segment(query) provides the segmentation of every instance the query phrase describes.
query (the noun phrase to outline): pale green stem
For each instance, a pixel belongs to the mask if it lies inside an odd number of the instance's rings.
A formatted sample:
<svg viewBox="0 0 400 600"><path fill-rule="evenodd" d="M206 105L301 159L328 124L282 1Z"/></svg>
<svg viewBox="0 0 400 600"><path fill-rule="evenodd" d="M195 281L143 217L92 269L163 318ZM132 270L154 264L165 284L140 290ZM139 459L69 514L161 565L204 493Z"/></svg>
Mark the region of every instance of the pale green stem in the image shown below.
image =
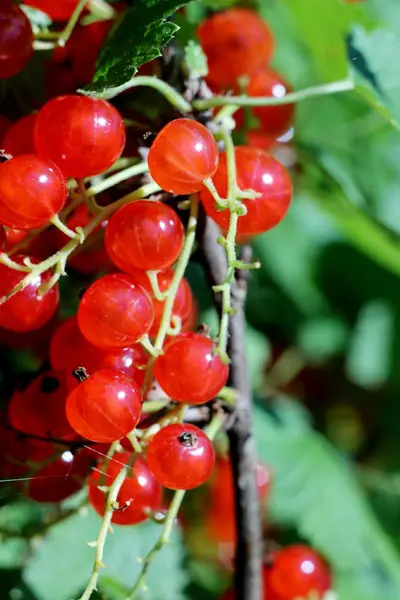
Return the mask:
<svg viewBox="0 0 400 600"><path fill-rule="evenodd" d="M93 185L87 189L87 195L96 195L130 178L144 173L148 171L148 167L146 162L141 162L138 164L136 164L118 172L97 184Z"/></svg>
<svg viewBox="0 0 400 600"><path fill-rule="evenodd" d="M198 110L206 110L210 108L217 107L227 106L231 107L230 111L223 115L223 117L232 116L237 109L243 107L257 107L296 103L310 98L349 91L355 89L355 84L353 80L348 78L348 79L308 88L290 93L280 98L268 96L264 97L250 97L245 95L239 96L212 96L211 98L192 101L193 107ZM219 116L216 117L220 121Z"/></svg>
<svg viewBox="0 0 400 600"><path fill-rule="evenodd" d="M144 586L147 573L153 560L163 546L168 543L177 517L186 493L184 490L177 490L174 495L165 518L161 535L153 547L143 560L141 571L137 580L127 596L126 600L134 600L135 596ZM216 414L206 429L206 432L210 440L213 440L222 427L224 421L220 414Z"/></svg>
<svg viewBox="0 0 400 600"><path fill-rule="evenodd" d="M188 113L192 112L192 107L190 103L186 101L184 97L180 94L171 86L161 79L150 76L138 76L134 77L124 84L120 86L112 88L108 88L103 92L92 92L84 90L77 90L81 93L87 95L93 95L108 100L117 96L126 90L138 87L150 87L156 90L167 99L166 100L179 111L183 113Z"/></svg>
<svg viewBox="0 0 400 600"><path fill-rule="evenodd" d="M168 292L166 293L161 291L159 286L158 279L158 273L161 271L147 271L146 273L150 284L151 286L152 292L155 299L161 302L165 300L166 297Z"/></svg>
<svg viewBox="0 0 400 600"><path fill-rule="evenodd" d="M89 0L80 0L66 26L59 37L58 42L58 46L64 47L72 34L73 30L78 22L81 15Z"/></svg>

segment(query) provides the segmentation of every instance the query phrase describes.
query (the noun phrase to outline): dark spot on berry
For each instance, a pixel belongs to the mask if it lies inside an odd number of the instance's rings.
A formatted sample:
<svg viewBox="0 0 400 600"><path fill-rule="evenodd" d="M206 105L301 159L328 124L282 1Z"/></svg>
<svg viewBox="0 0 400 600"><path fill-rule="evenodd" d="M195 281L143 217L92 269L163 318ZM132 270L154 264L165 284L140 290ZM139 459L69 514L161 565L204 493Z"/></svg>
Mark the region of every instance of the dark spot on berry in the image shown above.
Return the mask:
<svg viewBox="0 0 400 600"><path fill-rule="evenodd" d="M195 448L197 447L198 443L198 439L196 435L194 433L190 432L184 432L179 436L179 440L184 447Z"/></svg>
<svg viewBox="0 0 400 600"><path fill-rule="evenodd" d="M42 379L40 389L43 393L48 394L50 394L54 392L59 388L60 384L58 378L49 376L44 376Z"/></svg>
<svg viewBox="0 0 400 600"><path fill-rule="evenodd" d="M81 366L72 371L73 378L74 377L80 383L87 379L89 376L85 368Z"/></svg>

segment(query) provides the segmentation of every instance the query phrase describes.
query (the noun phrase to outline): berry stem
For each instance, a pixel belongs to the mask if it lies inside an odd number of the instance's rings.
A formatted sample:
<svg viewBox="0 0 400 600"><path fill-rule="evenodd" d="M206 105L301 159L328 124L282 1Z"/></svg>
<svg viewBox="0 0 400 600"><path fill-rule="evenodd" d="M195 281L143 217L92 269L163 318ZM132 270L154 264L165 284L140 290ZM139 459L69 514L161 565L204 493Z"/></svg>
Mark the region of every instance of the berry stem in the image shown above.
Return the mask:
<svg viewBox="0 0 400 600"><path fill-rule="evenodd" d="M186 493L183 489L175 492L164 521L162 533L156 543L143 560L142 564L142 568L137 580L125 600L134 600L135 596L145 585L145 581L147 573L152 562L155 557L165 544L169 542L173 527ZM217 412L213 417L210 423L206 429L206 432L210 440L213 441L223 425L224 421L223 417ZM82 598L79 600L88 600Z"/></svg>
<svg viewBox="0 0 400 600"><path fill-rule="evenodd" d="M221 115L224 119L232 115L241 107L249 107L272 106L296 103L311 98L354 90L355 85L354 80L347 78L344 80L311 87L288 94L280 98L268 96L264 97L249 97L245 95L239 96L235 96L217 95L207 99L201 99L193 101L193 107L197 110L206 110L211 108L223 106L230 107L230 110ZM217 120L222 120L218 114Z"/></svg>
<svg viewBox="0 0 400 600"><path fill-rule="evenodd" d="M99 183L91 186L85 191L89 196L98 194L130 178L147 172L148 170L147 162L144 161L137 164L127 167L129 168L124 169L105 179Z"/></svg>
<svg viewBox="0 0 400 600"><path fill-rule="evenodd" d="M235 267L237 265L236 248L236 237L238 220L240 215L238 211L237 196L236 164L235 159L235 150L232 138L230 133L222 128L220 135L224 142L227 160L228 196L227 200L230 213L229 225L227 234L222 245L225 249L227 258L227 268L223 284L218 286L213 290L222 293L222 311L219 330L217 351L225 362L229 362L227 351L229 319L232 312L231 301L231 285L234 281Z"/></svg>
<svg viewBox="0 0 400 600"><path fill-rule="evenodd" d="M105 567L103 560L104 549L113 514L114 507L117 501L118 494L127 475L128 469L131 465L129 464L123 466L115 479L109 488L107 498L105 510L98 536L95 545L95 561L91 577L85 590L79 600L89 600L93 592L97 589L97 585L100 569ZM133 461L135 457L133 454Z"/></svg>
<svg viewBox="0 0 400 600"><path fill-rule="evenodd" d="M146 273L150 283L153 295L156 300L161 301L161 302L165 300L167 294L162 292L161 292L158 281L158 275L159 271L147 271Z"/></svg>
<svg viewBox="0 0 400 600"><path fill-rule="evenodd" d="M74 11L71 16L66 26L60 35L58 39L58 46L64 47L69 39L75 27L78 22L81 15L89 0L80 0Z"/></svg>
<svg viewBox="0 0 400 600"><path fill-rule="evenodd" d="M78 230L74 231L68 228L61 220L58 215L56 215L51 219L51 223L58 229L67 236L72 239L73 239L78 236L79 236L80 238L81 234Z"/></svg>
<svg viewBox="0 0 400 600"><path fill-rule="evenodd" d="M192 112L192 105L179 93L171 86L161 79L150 76L137 76L120 86L108 88L103 92L99 93L95 93L85 90L78 90L78 92L87 95L94 95L97 97L109 100L117 96L126 90L141 86L146 87L150 87L156 90L167 99L166 100L180 112L186 114Z"/></svg>

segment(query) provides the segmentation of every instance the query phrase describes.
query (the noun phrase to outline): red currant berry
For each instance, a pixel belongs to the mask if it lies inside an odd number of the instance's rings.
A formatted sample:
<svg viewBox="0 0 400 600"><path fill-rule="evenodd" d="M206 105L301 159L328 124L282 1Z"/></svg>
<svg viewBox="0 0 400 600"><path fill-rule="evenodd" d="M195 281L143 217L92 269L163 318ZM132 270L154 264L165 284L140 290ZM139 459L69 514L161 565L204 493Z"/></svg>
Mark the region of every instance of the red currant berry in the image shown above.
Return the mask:
<svg viewBox="0 0 400 600"><path fill-rule="evenodd" d="M14 123L8 131L3 142L3 147L5 152L14 156L25 154L35 154L34 139L34 129L36 121L36 114L31 114L20 119Z"/></svg>
<svg viewBox="0 0 400 600"><path fill-rule="evenodd" d="M78 385L76 378L72 376L72 372L79 367L84 367L88 374L106 368L110 368L122 371L135 380L138 385L142 385L145 373L144 369L148 361L148 355L140 344L113 351L105 351L89 343L80 332L76 317L72 317L60 325L53 336L50 345L50 361L53 368L66 372L67 378L67 385L70 391Z"/></svg>
<svg viewBox="0 0 400 600"><path fill-rule="evenodd" d="M10 0L3 0L0 10L0 79L8 78L20 72L26 65L29 61L33 53L33 34L31 25L28 18L22 10Z"/></svg>
<svg viewBox="0 0 400 600"><path fill-rule="evenodd" d="M71 254L68 260L68 266L73 269L81 273L89 275L94 274L100 271L104 271L112 267L111 261L105 249L103 231L107 224L107 219L96 228L91 236L86 240L83 246L79 246L75 252ZM66 224L73 232L78 227L84 228L91 221L92 216L86 204L81 204L67 217ZM69 238L59 230L55 230L53 234L56 250L60 249L68 243Z"/></svg>
<svg viewBox="0 0 400 600"><path fill-rule="evenodd" d="M67 199L67 188L63 175L56 165L48 160L33 154L17 156L0 166L0 222L9 227L22 230L28 230L35 229L44 225L62 209Z"/></svg>
<svg viewBox="0 0 400 600"><path fill-rule="evenodd" d="M61 455L59 459L39 469L31 479L27 483L26 495L31 499L41 503L54 502L60 502L82 489L85 479L89 475L91 465L90 461L87 457L78 455L74 456L70 451L66 451Z"/></svg>
<svg viewBox="0 0 400 600"><path fill-rule="evenodd" d="M265 152L257 148L247 147L237 147L235 151L238 187L242 190L253 190L262 196L251 200L244 200L243 203L247 209L247 214L239 218L238 227L238 234L243 236L260 234L276 226L284 217L288 209L292 195L292 186L290 178L285 168L275 159ZM223 231L227 231L229 224L229 210L220 212L216 209L214 200L208 190L203 189L201 193L201 200L208 215L216 221ZM213 179L214 183L219 194L223 197L227 197L227 167L226 154L222 152L218 169Z"/></svg>
<svg viewBox="0 0 400 600"><path fill-rule="evenodd" d="M155 364L155 375L156 379L165 393L177 402L187 402L193 404L201 404L209 401L214 398L226 383L228 376L229 369L215 352L216 345L210 338L196 333L188 332L176 336L165 348L164 354L157 358Z"/></svg>
<svg viewBox="0 0 400 600"><path fill-rule="evenodd" d="M206 127L192 119L182 118L170 122L159 133L151 146L148 157L149 171L154 180L162 189L175 194L189 194L199 191L202 187L202 181L215 174L218 164L218 151L216 143L212 135Z"/></svg>
<svg viewBox="0 0 400 600"><path fill-rule="evenodd" d="M92 344L107 350L112 350L126 347L134 344L149 331L153 321L153 309L151 299L148 293L128 275L120 274L111 274L103 277L93 283L85 293L80 303L78 311L78 322L81 332Z"/></svg>
<svg viewBox="0 0 400 600"><path fill-rule="evenodd" d="M25 4L32 7L40 10L50 16L52 20L57 21L67 21L71 16L73 12L77 6L79 0L57 0L55 3L54 0L25 0Z"/></svg>
<svg viewBox="0 0 400 600"><path fill-rule="evenodd" d="M52 371L44 373L31 382L23 393L15 394L11 400L8 409L9 421L14 428L24 433L45 438L49 437L56 439L70 440L78 437L66 418L65 410L67 390L63 374Z"/></svg>
<svg viewBox="0 0 400 600"><path fill-rule="evenodd" d="M183 278L178 288L173 307L172 316L181 318L182 323L185 323L191 313L193 305L193 296L189 285L185 278ZM150 337L156 337L160 326L163 315L165 305L165 301L161 301L152 297L154 312L154 320L149 332ZM157 278L159 288L162 293L167 292L171 284L174 274L173 269L168 269L159 273ZM138 283L152 295L152 289L147 275L136 271L133 277Z"/></svg>
<svg viewBox="0 0 400 600"><path fill-rule="evenodd" d="M46 271L37 277L27 286L0 305L0 325L6 329L18 332L25 332L38 329L44 325L53 315L58 307L59 299L59 290L58 285L53 286L51 289L42 295L39 294L39 287L49 281L52 275L51 271ZM0 297L7 295L26 275L26 273L15 270L0 264ZM21 255L17 255L12 258L17 263L22 264L25 257ZM35 258L29 257L33 264L39 263Z"/></svg>
<svg viewBox="0 0 400 600"><path fill-rule="evenodd" d="M213 445L205 433L197 427L189 424L172 424L164 427L153 437L149 444L147 458L149 467L160 484L167 488L177 490L186 490L196 488L205 482L209 477L213 468L215 457Z"/></svg>
<svg viewBox="0 0 400 600"><path fill-rule="evenodd" d="M112 442L123 437L135 427L140 419L142 398L139 386L129 377L124 373L115 369L102 369L81 382L68 396L66 408L67 417L71 425L79 435L92 441L99 442Z"/></svg>
<svg viewBox="0 0 400 600"><path fill-rule="evenodd" d="M251 76L268 63L272 57L274 46L272 33L257 13L246 9L237 8L215 14L203 22L198 29L197 33L203 50L207 57L209 72L207 79L214 86L227 88L235 86L239 77L244 75Z"/></svg>
<svg viewBox="0 0 400 600"><path fill-rule="evenodd" d="M125 142L125 126L122 118L118 111L108 102L101 99L77 95L68 95L55 98L46 103L38 113L35 131L35 144L37 152L42 156L48 158L58 165L66 177L82 178L97 175L107 170L121 155Z"/></svg>
<svg viewBox="0 0 400 600"><path fill-rule="evenodd" d="M305 545L297 544L298 545L288 546L276 552L274 556L274 563L269 572L268 581L272 591L278 595L281 600L292 600L299 597L308 597L313 592L321 596L327 592L331 587L332 583L331 574L328 566L322 558L312 549Z"/></svg>
<svg viewBox="0 0 400 600"><path fill-rule="evenodd" d="M275 139L286 132L291 125L294 113L294 104L282 104L274 106L257 107L253 109L255 116L259 119L262 130ZM291 87L288 84L279 74L272 70L262 70L252 78L246 92L251 97L258 97L262 96L269 97L282 98L292 91Z"/></svg>
<svg viewBox="0 0 400 600"><path fill-rule="evenodd" d="M182 223L176 213L168 206L159 202L145 200L129 203L118 210L111 218L106 229L105 242L108 254L113 261L121 270L134 274L136 270L162 270L172 265L177 259L181 251L184 241L184 231Z"/></svg>
<svg viewBox="0 0 400 600"><path fill-rule="evenodd" d="M137 457L122 485L117 497L119 510L113 512L112 522L121 525L130 525L139 523L148 519L148 511L155 511L160 507L162 496L162 490L143 458ZM131 456L128 452L115 455L107 466L99 466L97 470L93 472L89 480L89 500L94 509L103 517L105 509L106 496L99 486L110 486L117 476L123 465L127 464Z"/></svg>

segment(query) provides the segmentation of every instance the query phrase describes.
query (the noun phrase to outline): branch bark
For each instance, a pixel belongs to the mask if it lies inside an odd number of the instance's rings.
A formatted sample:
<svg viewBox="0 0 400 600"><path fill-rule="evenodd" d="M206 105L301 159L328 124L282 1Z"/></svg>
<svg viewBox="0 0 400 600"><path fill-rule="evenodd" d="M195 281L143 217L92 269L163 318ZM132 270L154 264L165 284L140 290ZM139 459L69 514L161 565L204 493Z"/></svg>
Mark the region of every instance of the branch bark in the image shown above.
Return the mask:
<svg viewBox="0 0 400 600"><path fill-rule="evenodd" d="M261 571L262 567L262 541L260 512L256 476L257 459L252 420L252 396L244 352L246 323L244 309L249 271L239 271L231 291L231 301L236 313L230 317L228 352L231 360L229 384L239 392L236 408L227 431L230 444L230 458L232 463L235 493L237 540L235 579L236 600L263 600ZM201 227L199 243L208 279L212 285L219 285L224 279L227 265L225 251L217 242L219 231L217 226L206 216ZM242 260L251 261L251 249L247 248ZM221 301L220 294L216 294L217 309L221 311Z"/></svg>

